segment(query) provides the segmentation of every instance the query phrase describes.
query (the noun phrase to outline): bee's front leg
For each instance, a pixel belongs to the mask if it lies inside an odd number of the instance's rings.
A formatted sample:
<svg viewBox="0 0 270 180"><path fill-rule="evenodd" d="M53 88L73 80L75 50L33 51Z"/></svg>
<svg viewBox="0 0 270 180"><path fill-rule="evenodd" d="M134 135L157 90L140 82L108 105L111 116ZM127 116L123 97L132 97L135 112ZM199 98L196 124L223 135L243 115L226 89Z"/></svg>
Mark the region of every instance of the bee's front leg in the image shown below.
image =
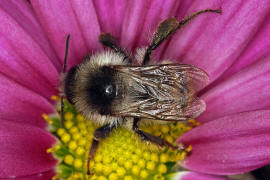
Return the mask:
<svg viewBox="0 0 270 180"><path fill-rule="evenodd" d="M115 51L115 52L120 54L124 56L124 61L127 61L130 65L132 62L132 61L129 55L121 48L116 44L116 40L111 34L107 33L104 33L99 36L99 41L102 45L110 48Z"/></svg>
<svg viewBox="0 0 270 180"><path fill-rule="evenodd" d="M139 129L137 123L141 120L138 118L134 118L133 127L133 129L142 139L143 140L152 142L160 146L165 146L170 148L174 150L180 149L178 150L180 150L184 148L185 147L181 147L175 146L169 142L165 140L160 137L152 135Z"/></svg>
<svg viewBox="0 0 270 180"><path fill-rule="evenodd" d="M115 126L109 125L111 124L106 124L108 125L105 125L95 130L91 146L90 145L89 155L88 153L87 168L87 174L90 175L90 166L89 168L90 161L94 156L98 147L98 144L100 140L106 138L110 133Z"/></svg>

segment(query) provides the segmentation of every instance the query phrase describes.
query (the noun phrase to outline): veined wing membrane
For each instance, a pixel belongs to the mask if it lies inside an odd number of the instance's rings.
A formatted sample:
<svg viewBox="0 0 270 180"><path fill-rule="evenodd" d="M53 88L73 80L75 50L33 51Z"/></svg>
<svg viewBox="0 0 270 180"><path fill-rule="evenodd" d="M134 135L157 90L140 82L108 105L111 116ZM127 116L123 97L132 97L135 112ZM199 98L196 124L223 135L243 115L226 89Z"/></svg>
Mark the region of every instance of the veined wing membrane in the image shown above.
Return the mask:
<svg viewBox="0 0 270 180"><path fill-rule="evenodd" d="M126 100L123 103L119 109L117 107L113 112L114 115L120 116L141 117L169 121L179 121L197 117L205 110L206 106L203 101L196 97L196 92L197 92L207 85L209 79L207 74L200 69L193 66L182 64L159 64L161 65L138 66L114 66L115 70L128 80Z"/></svg>

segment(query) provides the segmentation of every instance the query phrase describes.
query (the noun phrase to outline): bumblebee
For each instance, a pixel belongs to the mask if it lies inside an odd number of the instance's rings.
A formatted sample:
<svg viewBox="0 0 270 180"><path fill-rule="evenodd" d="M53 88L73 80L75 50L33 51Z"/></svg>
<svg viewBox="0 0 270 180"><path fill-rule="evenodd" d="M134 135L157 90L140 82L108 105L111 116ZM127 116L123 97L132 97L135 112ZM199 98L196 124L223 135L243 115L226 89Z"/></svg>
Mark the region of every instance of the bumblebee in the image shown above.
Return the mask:
<svg viewBox="0 0 270 180"><path fill-rule="evenodd" d="M93 55L89 55L84 58L81 64L76 65L66 72L67 50L70 35L68 36L66 46L66 53L63 70L62 86L64 94L68 101L75 106L76 110L88 119L92 120L102 126L95 131L89 153L88 162L88 167L90 159L94 156L100 140L108 136L111 131L118 126L125 126L137 133L143 140L150 141L161 146L167 146L174 149L179 148L160 138L161 137L154 136L139 129L138 123L144 121L145 123L156 121L184 121L189 119L198 117L206 108L206 104L196 96L196 93L206 86L209 80L207 73L200 69L190 65L175 63L165 63L154 65L149 63L152 52L166 39L191 20L200 14L208 12L221 13L221 9L207 9L192 14L186 18L179 22L174 18L170 18L160 23L150 46L138 49L136 54L133 56L127 53L117 45L115 38L111 34L105 33L100 35L99 40L102 45L111 49ZM61 99L61 118L63 121L63 96ZM90 173L88 168L88 174Z"/></svg>

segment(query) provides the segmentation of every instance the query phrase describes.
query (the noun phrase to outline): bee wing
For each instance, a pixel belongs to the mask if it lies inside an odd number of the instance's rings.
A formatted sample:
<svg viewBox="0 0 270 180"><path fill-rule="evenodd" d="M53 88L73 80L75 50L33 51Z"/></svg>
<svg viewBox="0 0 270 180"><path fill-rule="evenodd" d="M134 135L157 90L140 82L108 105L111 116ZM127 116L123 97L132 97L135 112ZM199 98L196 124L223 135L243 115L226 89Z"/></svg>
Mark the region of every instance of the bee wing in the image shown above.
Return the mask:
<svg viewBox="0 0 270 180"><path fill-rule="evenodd" d="M184 120L198 117L206 108L205 102L196 97L196 93L208 84L209 79L207 74L203 71L193 66L182 64L162 64L160 65L138 66L118 66L114 68L119 72L119 74L129 82L126 86L128 95L126 93L125 99L119 107L116 106L113 112L115 115L122 116L140 117L170 121L175 121Z"/></svg>

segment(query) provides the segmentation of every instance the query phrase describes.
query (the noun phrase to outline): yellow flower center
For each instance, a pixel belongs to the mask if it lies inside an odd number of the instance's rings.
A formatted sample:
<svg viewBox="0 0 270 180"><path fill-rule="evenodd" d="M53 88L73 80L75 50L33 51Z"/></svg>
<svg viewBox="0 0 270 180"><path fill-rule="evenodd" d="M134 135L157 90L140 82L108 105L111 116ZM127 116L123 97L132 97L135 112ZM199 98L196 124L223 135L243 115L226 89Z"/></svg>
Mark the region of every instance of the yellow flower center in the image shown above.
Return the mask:
<svg viewBox="0 0 270 180"><path fill-rule="evenodd" d="M166 175L170 174L173 166L177 161L184 159L187 154L191 151L191 145L184 150L175 150L165 147L160 147L152 143L140 140L142 139L132 131L121 127L119 127L112 131L108 137L100 141L98 148L94 157L90 162L90 169L91 175L87 175L87 166L88 152L90 147L94 132L98 127L90 121L86 119L75 110L73 106L65 102L64 127L60 128L60 120L58 115L47 116L46 114L43 114L43 118L49 123L49 130L59 141L54 146L47 150L47 153L53 153L54 156L60 160L56 168L57 174L53 179L84 180L88 179L91 180L118 180L122 179L126 180L145 179L153 179L160 180L165 179ZM195 120L191 120L186 123L174 123L158 125L158 124L140 127L143 130L156 136L159 136L173 144L178 137L198 124Z"/></svg>

